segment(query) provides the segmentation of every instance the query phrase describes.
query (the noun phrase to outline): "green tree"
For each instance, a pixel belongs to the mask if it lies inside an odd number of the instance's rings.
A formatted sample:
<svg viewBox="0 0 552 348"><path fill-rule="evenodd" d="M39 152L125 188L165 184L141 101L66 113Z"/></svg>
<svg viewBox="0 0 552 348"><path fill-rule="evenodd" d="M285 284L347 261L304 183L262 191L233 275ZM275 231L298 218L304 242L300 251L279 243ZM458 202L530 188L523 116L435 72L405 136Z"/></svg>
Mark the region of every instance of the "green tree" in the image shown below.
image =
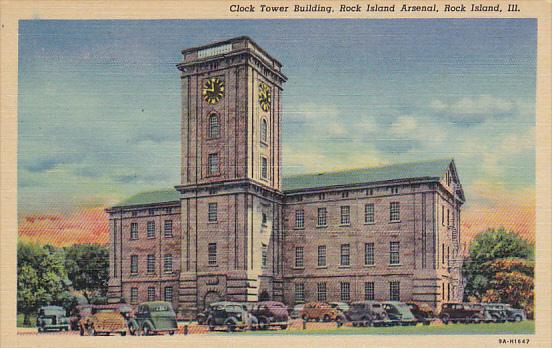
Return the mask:
<svg viewBox="0 0 552 348"><path fill-rule="evenodd" d="M18 269L17 300L18 310L24 314L24 325L30 325L30 314L36 311L39 306L59 302L62 298L66 297L70 282L65 271L63 253L55 249L43 247L36 244L31 244L23 242L18 242Z"/></svg>
<svg viewBox="0 0 552 348"><path fill-rule="evenodd" d="M534 258L534 247L527 241L519 237L516 233L501 228L497 230L490 229L477 235L475 239L470 243L469 255L464 262L463 271L465 279L465 288L464 294L467 299L474 298L480 301L491 286L497 271L488 265L496 260L509 258L530 259Z"/></svg>
<svg viewBox="0 0 552 348"><path fill-rule="evenodd" d="M107 293L108 283L109 255L107 248L96 244L76 244L65 249L65 266L70 280L74 289L81 292L89 303L95 302L105 297Z"/></svg>

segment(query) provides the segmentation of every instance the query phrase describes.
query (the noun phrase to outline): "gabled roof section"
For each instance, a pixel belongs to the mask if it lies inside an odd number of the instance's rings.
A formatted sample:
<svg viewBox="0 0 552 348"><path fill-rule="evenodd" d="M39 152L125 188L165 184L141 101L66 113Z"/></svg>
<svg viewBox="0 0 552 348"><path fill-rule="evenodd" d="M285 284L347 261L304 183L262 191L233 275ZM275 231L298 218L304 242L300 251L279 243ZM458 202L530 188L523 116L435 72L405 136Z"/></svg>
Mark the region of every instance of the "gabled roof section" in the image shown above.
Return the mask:
<svg viewBox="0 0 552 348"><path fill-rule="evenodd" d="M116 204L113 208L140 205L146 205L160 203L178 202L180 199L180 194L174 189L169 189L167 190L163 190L144 192L136 194Z"/></svg>
<svg viewBox="0 0 552 348"><path fill-rule="evenodd" d="M453 159L440 159L436 160L409 163L395 164L386 166L378 167L357 169L335 172L299 175L284 177L282 185L284 191L293 191L305 189L350 185L395 180L401 180L418 178L429 178L439 180L448 168Z"/></svg>
<svg viewBox="0 0 552 348"><path fill-rule="evenodd" d="M454 160L452 160L449 165L450 169L451 172L453 177L452 177L455 187L453 188L458 196L463 202L465 201L465 197L464 193L455 164Z"/></svg>

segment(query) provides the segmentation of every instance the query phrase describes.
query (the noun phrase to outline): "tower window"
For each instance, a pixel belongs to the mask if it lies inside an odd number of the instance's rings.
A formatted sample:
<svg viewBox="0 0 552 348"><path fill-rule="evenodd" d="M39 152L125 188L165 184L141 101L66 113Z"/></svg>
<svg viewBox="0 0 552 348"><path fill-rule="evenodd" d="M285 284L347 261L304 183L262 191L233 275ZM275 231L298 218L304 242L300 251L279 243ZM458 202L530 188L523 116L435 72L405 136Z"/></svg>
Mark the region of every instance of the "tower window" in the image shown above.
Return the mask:
<svg viewBox="0 0 552 348"><path fill-rule="evenodd" d="M267 266L267 261L268 257L267 256L268 252L268 248L266 244L262 244L262 268L266 268Z"/></svg>
<svg viewBox="0 0 552 348"><path fill-rule="evenodd" d="M208 206L208 222L217 222L217 220L218 208L217 203L209 203Z"/></svg>
<svg viewBox="0 0 552 348"><path fill-rule="evenodd" d="M220 129L218 116L215 114L211 114L209 117L209 138L218 138L220 135Z"/></svg>
<svg viewBox="0 0 552 348"><path fill-rule="evenodd" d="M266 120L264 119L262 119L261 126L261 142L264 143L268 143L267 139L268 137L268 125Z"/></svg>
<svg viewBox="0 0 552 348"><path fill-rule="evenodd" d="M213 153L208 155L208 175L213 175L218 173L219 171L219 160L218 155L217 153Z"/></svg>
<svg viewBox="0 0 552 348"><path fill-rule="evenodd" d="M268 177L268 161L266 157L261 157L261 176L263 179L267 179Z"/></svg>

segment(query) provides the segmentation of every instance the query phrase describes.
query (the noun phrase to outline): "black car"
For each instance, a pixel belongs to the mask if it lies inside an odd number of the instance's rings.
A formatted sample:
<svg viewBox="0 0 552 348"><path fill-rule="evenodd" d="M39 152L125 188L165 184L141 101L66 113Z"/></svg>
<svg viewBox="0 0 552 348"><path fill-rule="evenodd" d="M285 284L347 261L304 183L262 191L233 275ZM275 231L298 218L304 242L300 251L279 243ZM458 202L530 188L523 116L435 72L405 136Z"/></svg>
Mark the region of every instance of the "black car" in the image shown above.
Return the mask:
<svg viewBox="0 0 552 348"><path fill-rule="evenodd" d="M517 322L525 320L527 320L527 316L525 310L516 308L513 308L511 305L502 303L493 303L493 305L494 305L501 309L505 312L507 320L513 322Z"/></svg>
<svg viewBox="0 0 552 348"><path fill-rule="evenodd" d="M271 327L279 327L282 329L287 329L288 325L289 317L288 313L287 308L283 303L275 301L264 301L258 303L253 306L250 312L258 321L258 325L261 330L265 330Z"/></svg>
<svg viewBox="0 0 552 348"><path fill-rule="evenodd" d="M391 325L392 322L389 319L387 313L383 307L381 303L374 301L363 301L359 302L355 302L351 304L349 310L344 313L348 321L352 322L352 326L386 326Z"/></svg>
<svg viewBox="0 0 552 348"><path fill-rule="evenodd" d="M414 325L418 324L416 319L410 310L408 305L406 303L395 301L388 301L382 303L383 307L386 311L389 318L394 325L401 325L403 326Z"/></svg>
<svg viewBox="0 0 552 348"><path fill-rule="evenodd" d="M253 328L257 326L257 319L247 311L246 306L236 302L223 301L210 304L207 311L207 317L204 322L208 325L210 331L214 331L218 327L224 327L229 333L239 329Z"/></svg>
<svg viewBox="0 0 552 348"><path fill-rule="evenodd" d="M37 324L38 332L42 332L50 330L64 331L68 331L70 327L69 319L66 315L66 311L64 308L57 306L44 306L39 309L37 317Z"/></svg>
<svg viewBox="0 0 552 348"><path fill-rule="evenodd" d="M489 318L485 321L487 322L502 323L508 321L508 315L503 307L493 303L481 303L486 313L486 318Z"/></svg>
<svg viewBox="0 0 552 348"><path fill-rule="evenodd" d="M434 315L432 310L428 307L422 307L415 303L409 302L411 303L407 303L408 306L410 310L418 322L422 323L424 325L429 325L432 320L434 320Z"/></svg>

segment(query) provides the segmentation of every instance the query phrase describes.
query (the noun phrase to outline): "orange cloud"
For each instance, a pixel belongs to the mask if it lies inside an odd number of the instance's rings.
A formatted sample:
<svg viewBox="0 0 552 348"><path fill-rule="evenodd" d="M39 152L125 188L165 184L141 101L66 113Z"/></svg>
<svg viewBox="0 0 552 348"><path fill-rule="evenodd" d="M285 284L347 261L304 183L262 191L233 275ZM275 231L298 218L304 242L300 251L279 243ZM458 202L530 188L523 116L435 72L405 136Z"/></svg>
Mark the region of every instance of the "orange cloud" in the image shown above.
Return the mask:
<svg viewBox="0 0 552 348"><path fill-rule="evenodd" d="M97 207L95 208L80 208L69 214L65 215L31 215L25 216L19 224L18 231L20 240L36 242L42 244L51 244L57 246L63 246L75 244L96 243L103 244L107 244L109 238L108 231L108 215L105 213L104 208Z"/></svg>
<svg viewBox="0 0 552 348"><path fill-rule="evenodd" d="M463 210L462 223L463 242L469 243L474 236L483 231L489 228L497 228L502 227L514 231L527 240L533 242L535 241L535 224L536 215L535 192L534 188L527 188L514 191L506 191L503 186L496 184L481 182L477 182L471 188L471 192L474 197L467 197L468 203L471 199L475 202L470 204Z"/></svg>

